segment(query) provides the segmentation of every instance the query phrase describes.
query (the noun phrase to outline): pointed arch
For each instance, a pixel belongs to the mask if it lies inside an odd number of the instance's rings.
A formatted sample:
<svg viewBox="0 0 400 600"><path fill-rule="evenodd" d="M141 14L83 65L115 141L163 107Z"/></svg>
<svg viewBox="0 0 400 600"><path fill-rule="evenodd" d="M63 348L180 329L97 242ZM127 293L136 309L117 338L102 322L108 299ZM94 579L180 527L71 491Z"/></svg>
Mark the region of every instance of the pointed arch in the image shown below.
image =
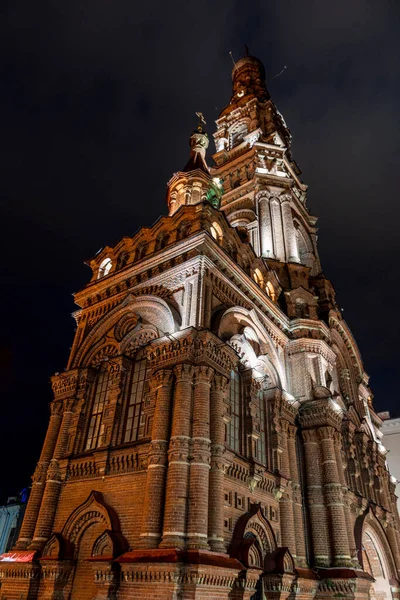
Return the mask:
<svg viewBox="0 0 400 600"><path fill-rule="evenodd" d="M272 527L262 511L261 504L251 504L250 511L240 517L235 526L231 543L228 550L231 557L239 560L247 568L255 567L264 568L264 564L266 557L277 550L277 545L275 535Z"/></svg>
<svg viewBox="0 0 400 600"><path fill-rule="evenodd" d="M329 315L329 325L332 330L336 330L342 340L352 362L352 364L355 368L359 379L361 380L363 376L364 370L360 353L355 340L350 330L344 320L340 319L334 311L331 311Z"/></svg>
<svg viewBox="0 0 400 600"><path fill-rule="evenodd" d="M397 579L397 573L395 560L387 537L385 531L370 507L368 507L363 514L358 517L355 524L355 537L356 547L358 554L358 558L363 570L368 572L368 565L364 564L366 557L364 543L364 536L367 534L379 556L380 560L384 563L382 566L383 570L383 574L388 579Z"/></svg>
<svg viewBox="0 0 400 600"><path fill-rule="evenodd" d="M274 345L268 333L265 328L259 320L255 311L250 311L240 306L236 306L226 310L221 317L218 330L218 336L225 341L232 340L232 346L237 346L237 350L247 356L250 367L256 368L259 357L266 355L274 370L276 379L276 387L285 388L286 382L285 370ZM254 341L256 340L259 346L259 350L258 355L254 348Z"/></svg>
<svg viewBox="0 0 400 600"><path fill-rule="evenodd" d="M139 319L152 325L158 330L160 336L166 333L173 333L180 329L181 322L181 318L177 310L169 305L166 300L154 295L150 295L134 296L129 294L122 303L109 312L94 326L85 339L78 350L73 362L73 367L77 366L90 364L90 358L92 355L92 348L98 343L98 348L102 345L101 341L106 334L124 318L126 327L116 328L119 335L130 333L126 326L130 325L134 328L136 323ZM127 314L131 319L127 318Z"/></svg>
<svg viewBox="0 0 400 600"><path fill-rule="evenodd" d="M110 530L113 532L120 533L120 526L118 517L114 510L105 503L103 496L100 492L92 490L86 501L74 510L64 525L62 532L63 537L70 543L78 546L80 539L84 533L91 525L100 523L104 526L104 530Z"/></svg>

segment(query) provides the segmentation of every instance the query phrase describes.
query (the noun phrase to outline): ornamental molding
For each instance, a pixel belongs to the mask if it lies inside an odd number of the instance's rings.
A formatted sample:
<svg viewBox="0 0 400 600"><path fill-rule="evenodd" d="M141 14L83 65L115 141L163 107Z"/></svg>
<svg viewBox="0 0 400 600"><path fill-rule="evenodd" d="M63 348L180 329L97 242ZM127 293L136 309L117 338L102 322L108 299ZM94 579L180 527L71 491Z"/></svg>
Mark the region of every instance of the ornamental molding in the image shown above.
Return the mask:
<svg viewBox="0 0 400 600"><path fill-rule="evenodd" d="M236 353L232 349L213 334L207 331L199 331L191 328L175 334L174 339L164 338L153 343L147 350L147 357L149 362L149 366L153 368L163 368L170 365L173 366L177 363L182 363L188 361L192 364L205 364L213 368L219 373L227 377L230 377L230 372L237 361Z"/></svg>
<svg viewBox="0 0 400 600"><path fill-rule="evenodd" d="M358 372L358 377L360 381L364 380L365 373L363 368L361 356L357 345L347 325L340 315L340 317L332 310L329 315L329 325L332 329L336 330L344 343L347 350L350 354L353 361L353 366L357 368Z"/></svg>
<svg viewBox="0 0 400 600"><path fill-rule="evenodd" d="M316 428L326 426L330 426L340 431L342 420L342 413L333 408L330 401L326 399L316 400L308 401L302 404L299 410L299 418L301 426L304 429Z"/></svg>
<svg viewBox="0 0 400 600"><path fill-rule="evenodd" d="M324 357L331 365L335 365L336 359L337 358L335 353L328 345L325 341L306 338L300 338L302 339L291 340L287 345L287 353L289 357L295 354L308 352L306 353L318 354Z"/></svg>

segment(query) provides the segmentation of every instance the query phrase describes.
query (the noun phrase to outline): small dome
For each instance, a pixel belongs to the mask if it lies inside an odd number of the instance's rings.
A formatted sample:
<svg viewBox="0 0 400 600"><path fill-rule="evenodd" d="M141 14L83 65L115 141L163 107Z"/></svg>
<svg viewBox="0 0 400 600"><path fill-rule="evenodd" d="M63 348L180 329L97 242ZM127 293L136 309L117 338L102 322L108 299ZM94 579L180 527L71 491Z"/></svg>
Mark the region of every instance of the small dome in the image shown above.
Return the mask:
<svg viewBox="0 0 400 600"><path fill-rule="evenodd" d="M235 77L236 73L244 68L248 68L249 67L253 69L258 70L260 74L260 79L265 81L266 74L265 73L265 69L263 64L258 58L249 55L242 58L237 61L234 66L232 70L232 81Z"/></svg>

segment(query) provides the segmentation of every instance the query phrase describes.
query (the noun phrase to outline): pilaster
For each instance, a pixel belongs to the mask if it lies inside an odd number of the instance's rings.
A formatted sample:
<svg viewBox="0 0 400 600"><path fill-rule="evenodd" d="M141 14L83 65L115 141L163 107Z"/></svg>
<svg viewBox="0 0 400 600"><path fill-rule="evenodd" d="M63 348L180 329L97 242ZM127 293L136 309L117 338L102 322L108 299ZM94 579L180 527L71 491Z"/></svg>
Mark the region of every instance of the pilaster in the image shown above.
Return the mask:
<svg viewBox="0 0 400 600"><path fill-rule="evenodd" d="M188 548L201 549L199 548L210 549L207 542L208 534L208 500L211 447L210 432L210 388L214 373L213 369L205 366L197 366L195 372L193 414L189 492L189 508L187 537L188 541Z"/></svg>
<svg viewBox="0 0 400 600"><path fill-rule="evenodd" d="M193 383L194 369L192 365L184 364L179 364L174 369L175 380L174 401L171 436L168 454L168 470L165 503L164 521L162 541L160 545L161 548L185 548L187 509L189 485L189 442L191 435L191 427Z"/></svg>
<svg viewBox="0 0 400 600"><path fill-rule="evenodd" d="M211 467L209 479L209 507L208 530L208 540L211 550L218 552L225 552L223 529L224 478L224 471L227 464L225 456L225 424L224 420L225 410L224 400L228 391L228 378L217 374L214 378L211 390L210 428L211 446Z"/></svg>
<svg viewBox="0 0 400 600"><path fill-rule="evenodd" d="M143 514L142 518L141 539L140 546L144 548L156 548L160 542L162 529L163 502L164 498L166 478L168 445L172 399L171 398L172 383L173 379L171 370L166 369L156 371L150 381L151 390L156 393L156 403L152 431L152 439L150 445Z"/></svg>

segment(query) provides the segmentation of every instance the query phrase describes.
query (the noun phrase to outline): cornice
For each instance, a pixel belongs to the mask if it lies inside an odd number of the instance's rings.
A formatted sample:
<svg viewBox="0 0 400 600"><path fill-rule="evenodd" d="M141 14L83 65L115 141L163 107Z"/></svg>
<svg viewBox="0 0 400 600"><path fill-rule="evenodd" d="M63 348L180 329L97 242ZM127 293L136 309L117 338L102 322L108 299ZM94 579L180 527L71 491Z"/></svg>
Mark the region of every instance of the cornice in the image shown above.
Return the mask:
<svg viewBox="0 0 400 600"><path fill-rule="evenodd" d="M287 352L289 356L295 354L303 352L308 352L312 353L319 354L325 358L329 363L334 364L336 360L336 354L329 346L326 342L322 340L318 340L307 338L301 338L294 340L290 340L287 346Z"/></svg>

